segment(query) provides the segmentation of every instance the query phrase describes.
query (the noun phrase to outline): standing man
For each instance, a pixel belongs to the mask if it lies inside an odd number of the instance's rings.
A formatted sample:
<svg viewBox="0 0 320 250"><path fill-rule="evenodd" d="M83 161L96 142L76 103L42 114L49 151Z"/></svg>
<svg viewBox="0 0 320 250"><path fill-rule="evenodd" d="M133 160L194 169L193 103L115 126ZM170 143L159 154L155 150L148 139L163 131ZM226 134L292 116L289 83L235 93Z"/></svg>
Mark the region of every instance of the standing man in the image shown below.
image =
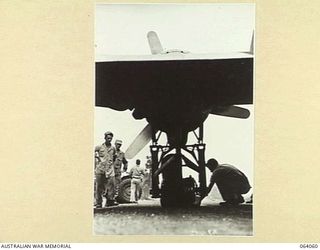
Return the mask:
<svg viewBox="0 0 320 250"><path fill-rule="evenodd" d="M139 193L141 189L141 185L144 174L144 170L143 167L140 166L141 161L138 159L136 161L136 166L133 166L130 170L131 183L131 187L130 202L133 203L137 203L139 197Z"/></svg>
<svg viewBox="0 0 320 250"><path fill-rule="evenodd" d="M96 207L101 209L102 205L102 197L104 194L107 200L106 205L107 206L119 205L114 201L114 191L115 179L114 166L115 148L111 144L113 137L113 133L109 131L104 134L105 138L105 142L101 146L96 148L96 151L98 151L98 157L96 157L95 162L96 199Z"/></svg>
<svg viewBox="0 0 320 250"><path fill-rule="evenodd" d="M95 149L94 156L95 156L94 173L95 173L94 178L94 206L97 207L97 202L98 198L97 193L98 186L97 185L97 178L101 171L100 172L98 168L101 160L99 156L99 152L101 148L100 144L99 146L96 146ZM102 199L101 202L102 204ZM104 190L104 187L103 188Z"/></svg>
<svg viewBox="0 0 320 250"><path fill-rule="evenodd" d="M113 137L113 133L109 131L105 132L104 136L105 142L100 146L103 147L106 149L106 152L110 158L111 158L113 162L114 161L115 153L115 149L111 144Z"/></svg>
<svg viewBox="0 0 320 250"><path fill-rule="evenodd" d="M128 163L125 157L125 154L120 149L122 145L122 141L120 140L116 140L115 143L115 158L114 162L115 180L115 195L117 198L119 191L119 187L121 180L121 175L122 171L121 169L123 163L123 172L125 172L127 171Z"/></svg>
<svg viewBox="0 0 320 250"><path fill-rule="evenodd" d="M144 200L149 200L151 183L152 177L152 171L151 173L152 167L152 163L151 156L147 156L146 158L147 160L145 166L146 166L145 170L145 174L143 178L142 185L142 192L141 199Z"/></svg>
<svg viewBox="0 0 320 250"><path fill-rule="evenodd" d="M225 202L221 202L220 205L224 206L229 205L233 206L238 205L244 202L242 195L248 192L251 187L247 178L244 173L243 173L238 169L232 165L224 164L219 165L216 159L209 159L207 163L207 167L209 168L212 173L209 186L207 192L208 193L210 192L214 184L216 183L220 193L222 197Z"/></svg>

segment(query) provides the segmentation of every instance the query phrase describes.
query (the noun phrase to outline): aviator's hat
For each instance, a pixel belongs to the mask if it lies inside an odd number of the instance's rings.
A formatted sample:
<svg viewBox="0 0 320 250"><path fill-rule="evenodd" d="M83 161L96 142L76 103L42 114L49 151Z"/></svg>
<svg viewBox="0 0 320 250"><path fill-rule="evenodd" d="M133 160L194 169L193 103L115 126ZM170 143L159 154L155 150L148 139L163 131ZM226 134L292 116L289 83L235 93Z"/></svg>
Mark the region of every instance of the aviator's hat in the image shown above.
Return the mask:
<svg viewBox="0 0 320 250"><path fill-rule="evenodd" d="M115 142L115 144L121 144L122 146L122 140L118 140L118 138Z"/></svg>
<svg viewBox="0 0 320 250"><path fill-rule="evenodd" d="M110 131L108 131L104 133L104 136L110 135L113 136L113 133Z"/></svg>

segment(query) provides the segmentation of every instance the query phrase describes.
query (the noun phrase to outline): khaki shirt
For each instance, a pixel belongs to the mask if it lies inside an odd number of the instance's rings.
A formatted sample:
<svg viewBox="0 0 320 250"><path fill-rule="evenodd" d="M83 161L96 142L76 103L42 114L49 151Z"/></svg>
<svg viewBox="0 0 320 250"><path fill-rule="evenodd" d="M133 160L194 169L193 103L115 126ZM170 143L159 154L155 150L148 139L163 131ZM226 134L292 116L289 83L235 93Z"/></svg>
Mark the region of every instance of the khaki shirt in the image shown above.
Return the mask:
<svg viewBox="0 0 320 250"><path fill-rule="evenodd" d="M126 167L127 161L128 160L126 160L124 152L123 152L120 150L115 150L115 159L114 164L115 174L117 175L121 174L121 167L123 163Z"/></svg>
<svg viewBox="0 0 320 250"><path fill-rule="evenodd" d="M212 177L211 175L210 181L212 184L217 183L217 185L224 186L233 187L239 189L240 192L245 193L249 191L251 187L247 178L243 172L231 165L227 164L220 164L212 173Z"/></svg>
<svg viewBox="0 0 320 250"><path fill-rule="evenodd" d="M132 178L141 179L141 181L144 175L145 171L143 167L139 166L135 165L137 166L132 167L130 170L130 175Z"/></svg>
<svg viewBox="0 0 320 250"><path fill-rule="evenodd" d="M115 175L113 164L109 164L111 163L107 160L101 159L103 160L97 163L96 164L96 174L105 174L106 177L114 177Z"/></svg>
<svg viewBox="0 0 320 250"><path fill-rule="evenodd" d="M114 146L110 145L111 146L107 146L104 142L101 146L102 147L104 147L106 151L106 157L110 157L108 158L112 159L112 163L114 160L116 150Z"/></svg>
<svg viewBox="0 0 320 250"><path fill-rule="evenodd" d="M112 146L108 146L104 143L100 146L103 147L104 147L106 154L103 158L101 158L96 162L95 167L95 173L98 174L104 174L107 176L105 177L110 177L115 176L114 169L114 164L113 166L115 154L115 148Z"/></svg>

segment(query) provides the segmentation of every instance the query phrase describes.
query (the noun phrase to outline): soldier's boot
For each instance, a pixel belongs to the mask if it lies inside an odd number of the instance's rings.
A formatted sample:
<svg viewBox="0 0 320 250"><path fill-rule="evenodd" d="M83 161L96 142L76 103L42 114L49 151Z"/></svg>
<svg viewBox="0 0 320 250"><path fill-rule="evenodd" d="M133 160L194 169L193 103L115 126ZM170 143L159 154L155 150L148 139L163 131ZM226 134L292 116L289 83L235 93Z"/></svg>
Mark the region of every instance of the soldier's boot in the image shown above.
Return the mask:
<svg viewBox="0 0 320 250"><path fill-rule="evenodd" d="M235 195L235 198L227 200L224 202L218 203L222 206L236 206L244 202L244 197L243 199L242 195Z"/></svg>
<svg viewBox="0 0 320 250"><path fill-rule="evenodd" d="M102 208L102 204L95 204L95 208Z"/></svg>
<svg viewBox="0 0 320 250"><path fill-rule="evenodd" d="M114 206L118 206L119 204L114 200L107 200L106 205L106 207Z"/></svg>

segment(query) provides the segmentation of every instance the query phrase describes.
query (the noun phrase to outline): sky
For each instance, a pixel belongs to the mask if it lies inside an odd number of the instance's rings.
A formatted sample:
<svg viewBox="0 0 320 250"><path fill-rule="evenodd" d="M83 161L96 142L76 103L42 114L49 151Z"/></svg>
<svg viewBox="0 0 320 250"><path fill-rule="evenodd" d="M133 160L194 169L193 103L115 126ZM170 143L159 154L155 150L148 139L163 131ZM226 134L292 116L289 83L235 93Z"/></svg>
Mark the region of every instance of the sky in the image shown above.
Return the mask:
<svg viewBox="0 0 320 250"><path fill-rule="evenodd" d="M95 53L97 57L101 55L146 55L151 53L149 47L147 39L147 33L152 30L157 33L164 49L179 49L189 51L193 53L238 52L249 51L255 20L254 12L255 8L254 4L116 4L97 4L96 8L95 31ZM239 119L210 115L204 124L204 141L207 147L206 152L206 159L214 157L221 163L227 163L236 166L247 175L253 187L254 133L254 105L243 105L251 111L249 119ZM126 149L147 123L145 119L136 121L132 116L130 111L117 111L106 108L95 107L95 130L94 145L103 144L104 132L110 130L115 134L114 138L123 140L122 151ZM150 154L147 145L133 160L129 161L129 166L134 164L134 160L138 158L145 164L146 156ZM185 177L194 171L184 171Z"/></svg>

